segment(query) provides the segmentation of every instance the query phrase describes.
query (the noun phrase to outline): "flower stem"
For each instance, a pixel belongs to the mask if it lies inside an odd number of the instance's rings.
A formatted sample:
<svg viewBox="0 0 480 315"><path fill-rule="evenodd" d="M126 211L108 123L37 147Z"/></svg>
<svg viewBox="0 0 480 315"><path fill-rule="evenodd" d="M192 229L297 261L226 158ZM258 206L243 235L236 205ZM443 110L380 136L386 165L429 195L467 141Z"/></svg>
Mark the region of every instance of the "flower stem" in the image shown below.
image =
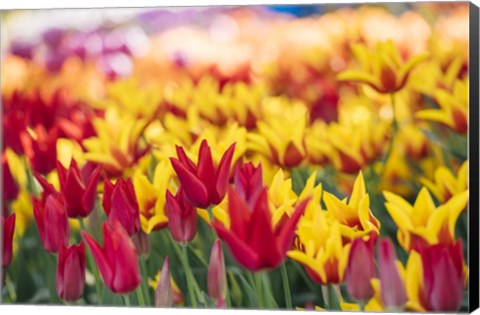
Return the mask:
<svg viewBox="0 0 480 315"><path fill-rule="evenodd" d="M95 280L95 284L98 301L98 304L101 305L102 303L103 296L102 295L101 284L99 281L99 275L97 269L96 271L95 263L91 254L87 253L87 265L88 263L90 269L94 276ZM85 231L86 231L86 227L84 221L84 219L79 219L81 229Z"/></svg>
<svg viewBox="0 0 480 315"><path fill-rule="evenodd" d="M286 265L286 263L282 263L280 267L283 286L285 299L286 303L286 308L288 309L292 309L292 301L289 283L288 279L288 275Z"/></svg>
<svg viewBox="0 0 480 315"><path fill-rule="evenodd" d="M321 287L322 297L324 301L324 308L327 309L330 307L329 302L329 297L328 286L326 285L322 285Z"/></svg>
<svg viewBox="0 0 480 315"><path fill-rule="evenodd" d="M141 284L137 289L136 292L137 292L137 296L139 304L139 306L145 306L145 301L143 293L143 288Z"/></svg>
<svg viewBox="0 0 480 315"><path fill-rule="evenodd" d="M130 298L128 294L126 294L122 296L124 301L125 306L129 307L131 305L130 302Z"/></svg>
<svg viewBox="0 0 480 315"><path fill-rule="evenodd" d="M197 301L196 301L194 285L192 281L192 274L190 266L188 260L188 252L186 244L182 244L183 256L183 263L186 274L186 277L189 295L191 304L193 307L197 307Z"/></svg>
<svg viewBox="0 0 480 315"><path fill-rule="evenodd" d="M390 138L388 150L382 161L383 162L382 172L383 174L386 168L386 165L393 151L395 137L397 133L398 129L398 125L396 117L395 94L396 93L390 93L392 108L392 113L393 117L392 122L392 133Z"/></svg>
<svg viewBox="0 0 480 315"><path fill-rule="evenodd" d="M142 298L144 298L144 305L150 305L150 298L148 294L148 283L147 285L148 279L148 273L146 263L146 259L140 257L140 269L142 276L141 291L142 289Z"/></svg>
<svg viewBox="0 0 480 315"><path fill-rule="evenodd" d="M261 272L256 272L255 274L254 272L255 287L257 292L259 307L261 309L265 308L264 294L262 284L262 276Z"/></svg>

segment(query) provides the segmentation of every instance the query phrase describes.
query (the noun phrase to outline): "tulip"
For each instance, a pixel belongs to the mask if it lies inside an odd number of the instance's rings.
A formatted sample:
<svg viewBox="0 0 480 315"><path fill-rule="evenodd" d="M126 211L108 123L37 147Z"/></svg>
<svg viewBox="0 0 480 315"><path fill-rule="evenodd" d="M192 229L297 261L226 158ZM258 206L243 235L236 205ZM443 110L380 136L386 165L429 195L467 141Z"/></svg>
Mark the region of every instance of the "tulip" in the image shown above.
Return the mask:
<svg viewBox="0 0 480 315"><path fill-rule="evenodd" d="M362 70L346 70L338 75L339 80L355 81L366 84L380 93L393 93L399 91L405 86L412 71L418 64L424 61L428 58L428 53L422 53L411 58L406 62L403 61L393 41L389 40L384 42L379 42L372 52L366 45L360 44L355 44L351 47L354 55L361 62Z"/></svg>
<svg viewBox="0 0 480 315"><path fill-rule="evenodd" d="M62 194L55 193L47 194L44 193L42 199L32 198L34 215L39 232L42 244L46 251L52 253L57 253L61 245L67 246L69 237L69 226L64 197Z"/></svg>
<svg viewBox="0 0 480 315"><path fill-rule="evenodd" d="M11 263L12 257L12 247L14 231L15 227L16 215L15 213L9 217L5 219L2 215L1 220L1 225L3 237L2 266L4 269Z"/></svg>
<svg viewBox="0 0 480 315"><path fill-rule="evenodd" d="M226 296L227 287L227 283L225 269L224 257L222 248L220 240L217 239L215 243L212 248L208 270L207 279L207 286L209 295L213 298L217 300L217 302L224 301Z"/></svg>
<svg viewBox="0 0 480 315"><path fill-rule="evenodd" d="M226 242L233 256L241 266L252 271L258 271L265 268L275 268L283 262L287 251L292 244L293 238L297 223L304 211L309 199L305 199L296 207L291 216L286 218L283 223L274 229L271 215L268 204L267 192L266 187L261 191L253 208L249 207L244 199L242 199L237 191L230 187L228 193L229 202L228 209L231 225L229 229L217 221L212 223L219 237Z"/></svg>
<svg viewBox="0 0 480 315"><path fill-rule="evenodd" d="M234 184L237 191L242 199L246 200L249 206L253 206L260 192L263 187L263 181L262 166L260 163L256 168L250 161L244 165L236 168L234 176Z"/></svg>
<svg viewBox="0 0 480 315"><path fill-rule="evenodd" d="M378 255L379 269L381 293L381 301L384 306L389 309L399 309L407 302L407 298L404 281L403 281L397 266L398 263L395 251L395 247L390 239L381 239L379 242Z"/></svg>
<svg viewBox="0 0 480 315"><path fill-rule="evenodd" d="M55 126L48 131L43 125L39 125L33 129L34 136L26 132L21 134L20 138L25 154L27 157L33 170L42 174L47 174L55 168L57 153L56 144L58 137L58 130Z"/></svg>
<svg viewBox="0 0 480 315"><path fill-rule="evenodd" d="M3 174L3 178L2 185L3 196L5 200L14 200L18 196L19 190L18 186L13 177L7 160L6 154L3 154L2 157Z"/></svg>
<svg viewBox="0 0 480 315"><path fill-rule="evenodd" d="M169 258L167 255L163 264L158 284L156 288L155 295L155 307L171 307L173 304L173 295L170 277Z"/></svg>
<svg viewBox="0 0 480 315"><path fill-rule="evenodd" d="M103 206L106 214L108 218L108 222L112 224L116 219L120 222L130 236L136 234L140 228L140 219L139 208L134 189L131 179L125 180L122 178L118 179L114 186L106 177L104 183Z"/></svg>
<svg viewBox="0 0 480 315"><path fill-rule="evenodd" d="M217 205L222 201L226 194L228 185L230 168L236 144L232 144L223 155L217 169L215 169L212 158L211 151L206 140L202 140L198 155L198 164L196 165L188 158L183 148L178 146L176 148L178 159L170 158L173 167L185 192L186 197L191 204L196 207L205 209L212 205Z"/></svg>
<svg viewBox="0 0 480 315"><path fill-rule="evenodd" d="M449 312L456 311L460 308L462 300L464 284L463 260L463 250L461 240L459 240L452 245L446 245L440 244L418 249L422 259L423 269L424 291L426 299L426 308L436 312Z"/></svg>
<svg viewBox="0 0 480 315"><path fill-rule="evenodd" d="M357 238L352 241L352 243L345 272L345 279L347 291L352 298L358 301L368 302L367 301L374 296L374 291L370 279L375 278L376 274L374 258L373 240L371 237L368 241L364 241L362 238Z"/></svg>
<svg viewBox="0 0 480 315"><path fill-rule="evenodd" d="M67 214L70 218L87 217L93 209L95 204L96 192L97 184L100 176L101 166L97 166L92 172L90 165L86 164L81 171L73 158L68 169L64 168L62 164L57 160L57 169L60 182L60 187L62 192L65 197Z"/></svg>
<svg viewBox="0 0 480 315"><path fill-rule="evenodd" d="M111 223L105 222L103 226L103 234L104 246L102 247L96 242L94 238L84 231L81 232L83 238L86 242L94 258L104 283L112 292L120 294L128 293L136 289L139 285L141 281L137 254L134 245L126 231L117 219Z"/></svg>
<svg viewBox="0 0 480 315"><path fill-rule="evenodd" d="M58 257L58 264L56 278L56 288L58 296L62 299L68 301L74 301L80 298L83 294L85 283L85 252L84 243L82 242L78 245L73 245L67 248L61 244Z"/></svg>
<svg viewBox="0 0 480 315"><path fill-rule="evenodd" d="M191 205L187 200L182 188L181 186L174 197L167 189L166 196L166 204L169 223L169 229L174 240L182 243L192 241L197 231L197 215L196 208Z"/></svg>

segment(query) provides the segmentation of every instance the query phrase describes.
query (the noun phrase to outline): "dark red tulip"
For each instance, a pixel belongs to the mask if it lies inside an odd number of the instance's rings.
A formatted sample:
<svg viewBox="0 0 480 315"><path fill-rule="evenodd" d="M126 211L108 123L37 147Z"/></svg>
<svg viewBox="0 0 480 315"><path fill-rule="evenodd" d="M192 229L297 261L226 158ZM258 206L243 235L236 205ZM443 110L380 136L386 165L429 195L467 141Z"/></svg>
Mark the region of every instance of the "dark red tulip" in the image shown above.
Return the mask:
<svg viewBox="0 0 480 315"><path fill-rule="evenodd" d="M14 231L15 227L16 216L17 215L13 214L7 218L1 217L1 224L3 241L2 260L2 267L5 268L11 263L12 257L12 247Z"/></svg>
<svg viewBox="0 0 480 315"><path fill-rule="evenodd" d="M211 151L206 140L202 140L198 155L198 164L196 165L188 158L183 148L178 146L176 148L178 159L170 158L173 167L176 172L187 198L192 205L196 207L205 209L212 205L217 205L222 201L226 194L229 180L230 169L235 147L235 144L232 144L223 155L217 169L215 169L212 158Z"/></svg>
<svg viewBox="0 0 480 315"><path fill-rule="evenodd" d="M84 243L82 242L78 245L73 245L67 248L61 244L58 257L58 263L56 277L56 287L57 295L62 299L68 301L74 301L80 298L83 294L85 283L85 252Z"/></svg>
<svg viewBox="0 0 480 315"><path fill-rule="evenodd" d="M303 213L309 200L303 200L296 208L292 215L284 220L281 225L274 228L272 225L272 219L268 204L267 191L264 187L258 197L254 207L249 207L246 201L240 197L239 193L232 188L229 188L229 203L228 208L231 225L229 230L222 224L217 221L213 225L219 237L226 242L233 256L241 266L252 271L256 271L267 268L274 268L281 264L285 257L287 251L291 246L298 221Z"/></svg>
<svg viewBox="0 0 480 315"><path fill-rule="evenodd" d="M352 298L356 300L365 302L372 298L375 293L371 284L371 279L376 277L376 272L374 258L374 243L372 238L365 242L362 238L356 238L352 241L347 266L345 272L345 279L347 291Z"/></svg>
<svg viewBox="0 0 480 315"><path fill-rule="evenodd" d="M106 214L108 218L108 222L113 223L116 219L121 223L129 235L131 236L137 233L140 228L140 215L139 208L133 184L130 178L126 180L122 178L118 179L114 186L106 177L104 183L103 206Z"/></svg>
<svg viewBox="0 0 480 315"><path fill-rule="evenodd" d="M174 197L167 189L166 196L166 205L168 220L169 218L168 224L172 237L175 241L183 243L191 241L195 237L197 230L197 215L196 208L188 202L181 186Z"/></svg>
<svg viewBox="0 0 480 315"><path fill-rule="evenodd" d="M227 281L226 277L224 257L220 239L217 239L214 244L212 248L208 270L207 279L207 286L209 295L217 301L219 302L225 300L227 292Z"/></svg>
<svg viewBox="0 0 480 315"><path fill-rule="evenodd" d="M463 262L464 264L463 251L461 240L459 240L452 245L435 245L419 249L419 252L422 258L424 279L424 295L426 298L425 304L425 309L437 312L447 312L456 311L460 308L463 295L464 283Z"/></svg>
<svg viewBox="0 0 480 315"><path fill-rule="evenodd" d="M137 254L133 243L128 234L119 221L117 219L112 223L105 222L103 225L103 240L104 244L102 248L94 238L84 231L81 232L83 237L92 253L104 283L112 292L120 294L128 293L136 289L139 285L141 281Z"/></svg>
<svg viewBox="0 0 480 315"><path fill-rule="evenodd" d="M36 221L42 244L46 251L53 253L57 253L61 245L66 246L68 245L69 235L69 226L64 197L62 194L55 193L49 194L44 193L42 199L32 198L34 216Z"/></svg>
<svg viewBox="0 0 480 315"><path fill-rule="evenodd" d="M2 183L3 187L3 198L7 201L16 199L18 195L19 191L18 186L11 173L9 165L5 154L2 155L3 177Z"/></svg>
<svg viewBox="0 0 480 315"><path fill-rule="evenodd" d="M264 186L263 185L263 179L262 166L260 163L256 168L250 161L242 166L236 168L234 176L234 183L236 191L237 191L242 199L246 200L249 206L252 207L255 203L256 199Z"/></svg>
<svg viewBox="0 0 480 315"><path fill-rule="evenodd" d="M68 169L67 169L57 160L57 168L61 190L65 198L67 213L70 218L87 217L94 208L96 196L96 190L99 179L101 169L101 165L92 170L91 165L88 163L80 170L75 160L73 158Z"/></svg>
<svg viewBox="0 0 480 315"><path fill-rule="evenodd" d="M23 148L33 170L45 175L54 169L56 165L57 157L56 143L58 138L58 129L55 127L47 131L43 125L39 125L33 129L34 135L26 132L22 133L20 137Z"/></svg>
<svg viewBox="0 0 480 315"><path fill-rule="evenodd" d="M407 298L404 281L402 279L400 273L396 264L397 258L394 245L390 239L385 238L379 240L378 254L379 272L381 292L381 301L384 306L389 309L399 309L407 303Z"/></svg>

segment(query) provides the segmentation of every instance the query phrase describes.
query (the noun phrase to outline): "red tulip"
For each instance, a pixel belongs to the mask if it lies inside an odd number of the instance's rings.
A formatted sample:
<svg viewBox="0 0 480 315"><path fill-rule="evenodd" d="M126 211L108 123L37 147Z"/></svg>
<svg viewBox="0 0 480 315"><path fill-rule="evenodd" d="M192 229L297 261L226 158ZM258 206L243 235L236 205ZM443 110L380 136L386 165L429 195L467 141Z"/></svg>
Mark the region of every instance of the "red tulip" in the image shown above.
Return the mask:
<svg viewBox="0 0 480 315"><path fill-rule="evenodd" d="M6 268L11 262L12 258L12 247L14 231L15 227L16 215L12 214L11 216L5 219L2 215L1 220L1 226L3 234L2 236L3 238L2 263L2 267Z"/></svg>
<svg viewBox="0 0 480 315"><path fill-rule="evenodd" d="M39 232L42 244L46 251L53 253L57 253L61 245L67 246L69 237L69 225L65 205L65 201L63 195L56 193L48 194L44 193L42 199L32 198L34 215Z"/></svg>
<svg viewBox="0 0 480 315"><path fill-rule="evenodd" d="M85 252L84 243L82 242L78 245L73 245L67 248L61 244L58 257L58 264L56 276L56 288L58 296L62 299L68 301L74 301L80 298L83 294L85 283Z"/></svg>
<svg viewBox="0 0 480 315"><path fill-rule="evenodd" d="M235 144L232 144L223 155L217 169L214 167L210 148L206 140L203 140L200 146L198 157L198 165L195 165L187 156L182 147L176 146L178 159L170 158L173 167L176 172L180 182L184 190L186 197L193 206L206 209L210 206L219 204L223 199L226 193L228 185L230 169L235 147Z"/></svg>
<svg viewBox="0 0 480 315"><path fill-rule="evenodd" d="M345 279L347 291L352 298L358 301L367 301L374 296L374 291L371 285L371 279L376 277L376 274L374 258L374 245L372 237L367 241L365 241L361 238L356 238L352 241L347 266L345 272Z"/></svg>
<svg viewBox="0 0 480 315"><path fill-rule="evenodd" d="M101 166L97 166L92 172L91 166L88 163L80 170L75 160L73 158L68 169L64 168L62 164L57 160L57 169L60 182L60 188L65 198L67 213L70 218L87 217L93 209L95 204L97 184L100 176Z"/></svg>
<svg viewBox="0 0 480 315"><path fill-rule="evenodd" d="M257 271L266 268L274 268L281 264L285 257L287 251L291 246L297 223L303 213L308 202L308 199L301 202L290 217L285 219L284 223L274 228L272 225L272 220L270 211L268 207L267 189L263 188L258 197L254 207L249 207L246 201L240 197L239 193L232 188L229 188L229 205L228 207L231 225L230 231L222 224L217 221L213 225L219 237L226 242L233 256L242 267L253 271Z"/></svg>
<svg viewBox="0 0 480 315"><path fill-rule="evenodd" d="M227 293L227 283L225 269L224 257L222 248L220 240L217 239L212 248L208 270L207 279L207 286L209 295L213 298L218 301L224 301Z"/></svg>
<svg viewBox="0 0 480 315"><path fill-rule="evenodd" d="M407 301L407 297L404 282L401 277L396 263L397 259L394 245L390 239L380 239L379 243L378 254L379 271L382 303L386 308L397 309L403 306Z"/></svg>
<svg viewBox="0 0 480 315"><path fill-rule="evenodd" d="M246 200L249 206L253 207L257 198L263 187L263 181L262 166L260 163L256 168L250 161L242 166L236 168L234 176L234 182L235 188L239 194L242 199Z"/></svg>
<svg viewBox="0 0 480 315"><path fill-rule="evenodd" d="M461 305L463 294L464 283L463 262L463 250L461 240L459 240L452 245L435 245L419 249L419 252L422 258L424 279L424 290L426 299L426 303L425 307L429 310L437 312L446 311L457 311Z"/></svg>
<svg viewBox="0 0 480 315"><path fill-rule="evenodd" d="M131 236L137 233L140 228L140 214L137 199L131 179L126 180L122 178L118 179L114 186L106 177L104 183L103 206L106 214L108 218L108 222L113 223L116 219L121 223L129 235Z"/></svg>
<svg viewBox="0 0 480 315"><path fill-rule="evenodd" d="M160 279L157 286L155 294L155 307L171 307L173 304L173 292L170 280L171 278L169 264L169 257L167 256L163 264L160 276Z"/></svg>
<svg viewBox="0 0 480 315"><path fill-rule="evenodd" d="M25 154L27 157L33 170L42 174L47 174L55 168L57 154L56 145L58 137L58 129L54 127L47 131L43 125L38 125L33 129L35 134L34 136L26 132L21 134L21 141Z"/></svg>
<svg viewBox="0 0 480 315"><path fill-rule="evenodd" d="M112 292L121 294L128 293L136 289L141 281L139 269L138 259L135 247L128 234L119 221L115 220L112 224L105 222L103 226L103 236L104 246L102 247L96 242L94 238L84 231L81 232L83 237L92 253L104 283Z"/></svg>
<svg viewBox="0 0 480 315"><path fill-rule="evenodd" d="M8 201L9 200L15 200L19 192L18 186L13 177L11 173L10 168L8 164L7 158L5 154L2 155L3 176L2 185L3 185L2 189L3 193L3 198Z"/></svg>
<svg viewBox="0 0 480 315"><path fill-rule="evenodd" d="M173 239L178 242L188 242L194 239L197 229L197 215L196 208L188 202L181 186L174 197L167 189L166 196L166 205L168 220L169 220L168 225Z"/></svg>

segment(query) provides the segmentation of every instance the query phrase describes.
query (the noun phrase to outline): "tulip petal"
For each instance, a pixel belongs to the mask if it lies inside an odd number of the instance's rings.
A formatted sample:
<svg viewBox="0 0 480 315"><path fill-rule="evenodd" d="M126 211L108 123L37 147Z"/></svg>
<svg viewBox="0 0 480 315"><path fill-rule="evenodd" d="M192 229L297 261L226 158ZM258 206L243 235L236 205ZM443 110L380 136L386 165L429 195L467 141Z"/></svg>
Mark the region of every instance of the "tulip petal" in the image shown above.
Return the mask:
<svg viewBox="0 0 480 315"><path fill-rule="evenodd" d="M223 199L227 191L231 164L233 157L236 144L234 142L227 150L222 157L218 167L217 174L216 190L219 197ZM218 204L221 200L215 203Z"/></svg>
<svg viewBox="0 0 480 315"><path fill-rule="evenodd" d="M217 193L216 188L216 181L215 170L212 159L211 150L206 141L207 140L203 140L200 147L199 151L198 156L197 177L203 184L206 188L208 193L210 204L217 204L221 201Z"/></svg>
<svg viewBox="0 0 480 315"><path fill-rule="evenodd" d="M86 216L90 213L93 208L95 204L97 189L97 185L100 177L100 173L102 169L101 166L97 166L90 176L90 177L82 198L82 203L83 207L86 211L87 212L83 214Z"/></svg>
<svg viewBox="0 0 480 315"><path fill-rule="evenodd" d="M176 172L182 186L185 192L187 199L195 206L201 208L206 208L209 204L209 200L207 190L203 184L195 175L190 172L176 159L170 158L172 165Z"/></svg>
<svg viewBox="0 0 480 315"><path fill-rule="evenodd" d="M224 240L227 244L232 254L240 265L250 270L256 270L260 267L260 263L258 255L245 243L241 239L237 238L234 234L229 231L221 224L214 222L213 226L217 233L220 239Z"/></svg>
<svg viewBox="0 0 480 315"><path fill-rule="evenodd" d="M82 236L90 250L98 268L101 276L106 286L110 288L113 278L113 271L106 256L104 251L95 240L94 238L84 231L80 231ZM105 234L105 227L104 229L104 236Z"/></svg>
<svg viewBox="0 0 480 315"><path fill-rule="evenodd" d="M310 198L307 198L300 202L300 204L296 206L294 213L289 217L281 227L279 231L278 238L278 245L282 253L285 253L289 248L291 244L293 236L297 226L298 221L303 214L307 205L309 204Z"/></svg>

